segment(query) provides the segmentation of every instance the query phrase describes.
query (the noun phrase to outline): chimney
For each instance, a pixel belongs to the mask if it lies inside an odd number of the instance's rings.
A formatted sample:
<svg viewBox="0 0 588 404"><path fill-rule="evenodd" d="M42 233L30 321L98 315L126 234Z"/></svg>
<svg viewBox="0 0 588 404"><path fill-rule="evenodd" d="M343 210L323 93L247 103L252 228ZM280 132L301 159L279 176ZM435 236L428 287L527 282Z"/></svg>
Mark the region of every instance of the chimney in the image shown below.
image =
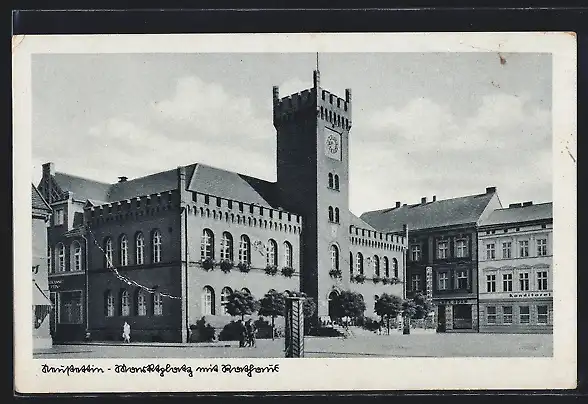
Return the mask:
<svg viewBox="0 0 588 404"><path fill-rule="evenodd" d="M399 201L397 201L395 207L398 208L401 206L401 202Z"/></svg>
<svg viewBox="0 0 588 404"><path fill-rule="evenodd" d="M42 165L42 171L43 177L47 176L51 176L55 174L55 166L53 162L49 162Z"/></svg>
<svg viewBox="0 0 588 404"><path fill-rule="evenodd" d="M279 101L279 87L277 86L273 86L273 99L274 103L278 101Z"/></svg>
<svg viewBox="0 0 588 404"><path fill-rule="evenodd" d="M401 206L407 206L407 204L405 203Z"/></svg>
<svg viewBox="0 0 588 404"><path fill-rule="evenodd" d="M433 195L432 200L434 203L436 200L436 195Z"/></svg>
<svg viewBox="0 0 588 404"><path fill-rule="evenodd" d="M497 192L496 191L496 187L487 187L486 190L487 195L488 194Z"/></svg>
<svg viewBox="0 0 588 404"><path fill-rule="evenodd" d="M514 208L521 207L521 203L511 203L509 206L509 208Z"/></svg>
<svg viewBox="0 0 588 404"><path fill-rule="evenodd" d="M351 103L352 98L352 94L351 89L347 88L349 89L345 89L345 99L347 103Z"/></svg>
<svg viewBox="0 0 588 404"><path fill-rule="evenodd" d="M426 197L422 197L421 200L421 204L423 204L427 203L427 199Z"/></svg>
<svg viewBox="0 0 588 404"><path fill-rule="evenodd" d="M525 207L532 206L533 204L533 202L532 201L529 201L522 203L522 206Z"/></svg>
<svg viewBox="0 0 588 404"><path fill-rule="evenodd" d="M128 177L124 176L120 176L118 177L119 181L118 181L119 183L126 182L128 179Z"/></svg>

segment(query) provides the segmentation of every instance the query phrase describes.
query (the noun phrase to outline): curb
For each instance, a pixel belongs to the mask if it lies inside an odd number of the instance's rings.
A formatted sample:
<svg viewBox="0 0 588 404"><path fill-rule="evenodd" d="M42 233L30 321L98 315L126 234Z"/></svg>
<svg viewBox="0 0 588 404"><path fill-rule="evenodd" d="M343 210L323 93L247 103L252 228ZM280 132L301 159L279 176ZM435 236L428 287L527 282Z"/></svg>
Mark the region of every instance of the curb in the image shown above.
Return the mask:
<svg viewBox="0 0 588 404"><path fill-rule="evenodd" d="M119 342L88 342L83 341L79 342L64 342L53 345L55 346L109 346L152 347L169 347L188 348L192 347L196 348L215 347L230 347L237 346L237 343L231 344L232 341L229 341L221 343L160 343L138 342L125 343Z"/></svg>

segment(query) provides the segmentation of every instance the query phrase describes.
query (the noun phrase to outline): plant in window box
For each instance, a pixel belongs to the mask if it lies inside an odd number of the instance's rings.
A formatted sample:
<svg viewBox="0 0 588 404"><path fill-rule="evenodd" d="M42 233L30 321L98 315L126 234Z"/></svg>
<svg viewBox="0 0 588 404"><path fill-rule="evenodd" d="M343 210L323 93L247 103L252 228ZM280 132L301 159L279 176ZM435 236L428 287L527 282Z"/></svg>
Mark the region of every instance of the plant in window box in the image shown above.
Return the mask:
<svg viewBox="0 0 588 404"><path fill-rule="evenodd" d="M278 267L275 265L267 265L265 269L265 273L268 275L272 276L276 275L278 271Z"/></svg>
<svg viewBox="0 0 588 404"><path fill-rule="evenodd" d="M382 281L382 278L380 276L376 275L374 276L373 276L372 280L374 284L377 284Z"/></svg>
<svg viewBox="0 0 588 404"><path fill-rule="evenodd" d="M393 285L401 283L400 279L396 277L395 277L391 279L391 284L393 284Z"/></svg>
<svg viewBox="0 0 588 404"><path fill-rule="evenodd" d="M295 271L292 267L283 267L281 270L282 275L286 277L292 277Z"/></svg>
<svg viewBox="0 0 588 404"><path fill-rule="evenodd" d="M366 278L367 277L363 274L358 274L354 277L354 281L357 283L363 284L365 282Z"/></svg>
<svg viewBox="0 0 588 404"><path fill-rule="evenodd" d="M383 277L385 278L382 278L382 283L385 285L389 284L393 281L389 278L387 277Z"/></svg>
<svg viewBox="0 0 588 404"><path fill-rule="evenodd" d="M213 269L215 264L214 260L211 258L209 257L202 260L201 264L204 270L209 271Z"/></svg>
<svg viewBox="0 0 588 404"><path fill-rule="evenodd" d="M251 267L249 263L244 262L240 262L237 264L237 268L242 272L246 273L250 271Z"/></svg>
<svg viewBox="0 0 588 404"><path fill-rule="evenodd" d="M232 269L234 265L232 261L228 260L222 260L219 265L221 269L224 273L229 273L231 269Z"/></svg>
<svg viewBox="0 0 588 404"><path fill-rule="evenodd" d="M340 269L332 268L329 272L330 277L335 278L340 278L342 277L342 273Z"/></svg>

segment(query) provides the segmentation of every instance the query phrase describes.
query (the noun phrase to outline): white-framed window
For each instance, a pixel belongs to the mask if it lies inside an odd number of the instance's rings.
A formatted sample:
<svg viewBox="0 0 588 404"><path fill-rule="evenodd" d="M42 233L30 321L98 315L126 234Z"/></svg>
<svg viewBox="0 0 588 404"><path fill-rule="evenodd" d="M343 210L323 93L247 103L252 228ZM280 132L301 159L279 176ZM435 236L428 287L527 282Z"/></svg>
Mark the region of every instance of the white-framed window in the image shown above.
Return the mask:
<svg viewBox="0 0 588 404"><path fill-rule="evenodd" d="M65 272L66 270L65 253L65 247L63 243L58 243L56 247L56 256L57 260L56 265L56 271L59 272Z"/></svg>
<svg viewBox="0 0 588 404"><path fill-rule="evenodd" d="M503 274L502 279L503 277L503 292L512 292L513 290L513 277L512 273L505 273L507 274Z"/></svg>
<svg viewBox="0 0 588 404"><path fill-rule="evenodd" d="M214 236L213 232L209 229L204 229L202 234L201 243L201 259L204 260L208 258L213 260L214 256Z"/></svg>
<svg viewBox="0 0 588 404"><path fill-rule="evenodd" d="M529 255L529 241L527 240L521 240L523 241L519 241L519 257L528 257Z"/></svg>
<svg viewBox="0 0 588 404"><path fill-rule="evenodd" d="M81 271L82 269L82 261L81 246L79 242L78 241L74 241L71 246L72 262L71 270L74 271Z"/></svg>
<svg viewBox="0 0 588 404"><path fill-rule="evenodd" d="M127 235L123 234L120 239L120 265L123 266L127 266L128 264L128 240Z"/></svg>
<svg viewBox="0 0 588 404"><path fill-rule="evenodd" d="M156 316L162 316L163 314L163 300L162 296L158 293L155 293L151 296L153 296L153 315Z"/></svg>
<svg viewBox="0 0 588 404"><path fill-rule="evenodd" d="M82 314L83 316L82 307L82 291L64 291L59 293L59 320L60 324L81 324L83 321Z"/></svg>
<svg viewBox="0 0 588 404"><path fill-rule="evenodd" d="M538 305L537 308L537 323L540 324L547 324L548 322L548 306L546 305Z"/></svg>
<svg viewBox="0 0 588 404"><path fill-rule="evenodd" d="M107 317L113 317L115 314L115 297L111 290L108 290L105 297L106 303L105 301L106 308L105 313Z"/></svg>
<svg viewBox="0 0 588 404"><path fill-rule="evenodd" d="M469 254L468 249L468 244L466 239L460 239L456 240L456 257L459 258L463 258L468 257Z"/></svg>
<svg viewBox="0 0 588 404"><path fill-rule="evenodd" d="M502 307L503 313L503 323L506 324L512 324L513 320L513 310L512 306L504 306Z"/></svg>
<svg viewBox="0 0 588 404"><path fill-rule="evenodd" d="M215 315L215 303L214 292L213 288L209 286L204 286L202 294L202 315L206 316L207 315Z"/></svg>
<svg viewBox="0 0 588 404"><path fill-rule="evenodd" d="M143 235L140 231L136 236L136 264L141 266L144 262L144 248L145 244Z"/></svg>
<svg viewBox="0 0 588 404"><path fill-rule="evenodd" d="M363 274L364 272L364 267L363 269L364 262L363 255L359 252L357 253L356 262L356 272L359 274Z"/></svg>
<svg viewBox="0 0 588 404"><path fill-rule="evenodd" d="M440 259L444 259L448 258L448 242L446 241L439 241L438 243L437 254L437 258Z"/></svg>
<svg viewBox="0 0 588 404"><path fill-rule="evenodd" d="M229 297L232 293L232 289L228 287L224 287L221 292L221 302L222 314L225 315L229 315L229 314L226 307L228 302Z"/></svg>
<svg viewBox="0 0 588 404"><path fill-rule="evenodd" d="M385 277L389 277L390 275L389 261L388 257L384 256L383 258L384 274Z"/></svg>
<svg viewBox="0 0 588 404"><path fill-rule="evenodd" d="M123 316L129 316L130 314L130 299L129 292L126 290L122 290L120 296L120 315Z"/></svg>
<svg viewBox="0 0 588 404"><path fill-rule="evenodd" d="M250 262L250 241L249 237L245 235L241 235L240 239L239 250L239 262L249 264Z"/></svg>
<svg viewBox="0 0 588 404"><path fill-rule="evenodd" d="M152 261L153 263L157 263L161 262L162 238L161 233L159 230L155 230L152 234Z"/></svg>
<svg viewBox="0 0 588 404"><path fill-rule="evenodd" d="M56 226L65 224L64 223L64 209L56 209L54 212L54 225Z"/></svg>
<svg viewBox="0 0 588 404"><path fill-rule="evenodd" d="M373 264L374 276L380 277L380 263L379 258L376 254L373 258Z"/></svg>
<svg viewBox="0 0 588 404"><path fill-rule="evenodd" d="M268 266L271 265L277 266L278 265L277 258L277 244L275 240L271 239L270 239L267 244L266 251L266 263Z"/></svg>
<svg viewBox="0 0 588 404"><path fill-rule="evenodd" d="M493 243L489 243L487 244L486 245L486 259L488 260L495 259L495 244Z"/></svg>
<svg viewBox="0 0 588 404"><path fill-rule="evenodd" d="M530 310L529 306L520 306L519 309L519 322L522 324L526 324L530 323Z"/></svg>
<svg viewBox="0 0 588 404"><path fill-rule="evenodd" d="M449 285L448 273L446 272L441 272L439 273L438 274L438 290L447 290Z"/></svg>
<svg viewBox="0 0 588 404"><path fill-rule="evenodd" d="M421 257L421 250L420 245L414 245L412 246L411 247L411 260L417 262L415 261L420 261Z"/></svg>
<svg viewBox="0 0 588 404"><path fill-rule="evenodd" d="M422 290L421 287L421 275L419 274L413 274L411 278L411 283L413 292L414 291L418 291Z"/></svg>
<svg viewBox="0 0 588 404"><path fill-rule="evenodd" d="M51 247L48 246L47 251L47 261L48 273L53 273L52 256L52 251Z"/></svg>
<svg viewBox="0 0 588 404"><path fill-rule="evenodd" d="M547 251L547 239L543 238L544 239L537 239L537 255L540 256L545 256L548 254Z"/></svg>
<svg viewBox="0 0 588 404"><path fill-rule="evenodd" d="M548 290L548 272L546 271L538 271L537 274L537 288L539 291L543 291Z"/></svg>
<svg viewBox="0 0 588 404"><path fill-rule="evenodd" d="M293 252L292 245L287 241L283 244L284 250L284 266L292 268L293 266L293 261L292 256L293 258Z"/></svg>
<svg viewBox="0 0 588 404"><path fill-rule="evenodd" d="M523 272L519 274L520 287L520 291L529 291L530 287L529 282L529 273L527 272Z"/></svg>
<svg viewBox="0 0 588 404"><path fill-rule="evenodd" d="M456 289L467 289L468 285L468 274L467 270L458 270L456 274Z"/></svg>
<svg viewBox="0 0 588 404"><path fill-rule="evenodd" d="M496 312L496 306L488 306L487 309L487 323L490 324L496 324L497 315Z"/></svg>
<svg viewBox="0 0 588 404"><path fill-rule="evenodd" d="M233 261L233 239L232 235L228 232L223 232L222 235L220 249L220 259L222 260Z"/></svg>
<svg viewBox="0 0 588 404"><path fill-rule="evenodd" d="M486 291L489 292L496 292L496 275L494 274L489 274L486 276L487 282L487 286Z"/></svg>
<svg viewBox="0 0 588 404"><path fill-rule="evenodd" d="M136 301L137 307L137 315L140 316L146 316L147 314L147 302L145 293L142 289L137 292L137 303Z"/></svg>
<svg viewBox="0 0 588 404"><path fill-rule="evenodd" d="M113 248L112 239L108 236L105 240L104 244L105 258L105 267L110 268L114 267L113 266Z"/></svg>
<svg viewBox="0 0 588 404"><path fill-rule="evenodd" d="M512 242L503 242L502 245L502 257L503 259L507 259L511 258Z"/></svg>

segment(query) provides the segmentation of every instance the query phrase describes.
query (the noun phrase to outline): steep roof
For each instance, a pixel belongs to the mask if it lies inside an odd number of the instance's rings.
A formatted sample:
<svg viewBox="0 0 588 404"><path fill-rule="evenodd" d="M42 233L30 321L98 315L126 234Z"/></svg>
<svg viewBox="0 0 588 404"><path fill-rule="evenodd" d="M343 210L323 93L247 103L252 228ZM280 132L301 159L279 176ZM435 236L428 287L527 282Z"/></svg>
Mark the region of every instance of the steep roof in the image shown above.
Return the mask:
<svg viewBox="0 0 588 404"><path fill-rule="evenodd" d="M32 189L32 208L34 209L45 210L43 211L51 212L52 210L48 203L45 200L36 187L32 184L31 183Z"/></svg>
<svg viewBox="0 0 588 404"><path fill-rule="evenodd" d="M116 183L110 186L108 197L108 201L116 201L128 199L139 196L146 195L150 195L164 192L174 190L178 188L178 175L176 169L173 169L134 179Z"/></svg>
<svg viewBox="0 0 588 404"><path fill-rule="evenodd" d="M418 204L409 205L375 211L367 212L361 215L361 219L370 224L377 229L381 231L397 232L402 230L403 223L407 225L409 231L416 230L420 230L473 223L477 222L495 193L489 192L487 193L467 196Z"/></svg>
<svg viewBox="0 0 588 404"><path fill-rule="evenodd" d="M350 221L352 226L359 228L368 230L377 231L372 226L351 212L350 213Z"/></svg>
<svg viewBox="0 0 588 404"><path fill-rule="evenodd" d="M68 191L73 193L74 197L79 200L83 200L90 199L104 202L108 201L108 192L111 184L104 183L64 173L55 171L54 178L57 184L62 191L66 192Z"/></svg>
<svg viewBox="0 0 588 404"><path fill-rule="evenodd" d="M528 206L519 206L500 209L497 209L491 212L489 216L480 223L480 226L528 222L543 220L549 220L553 218L553 211L552 202L536 204Z"/></svg>

